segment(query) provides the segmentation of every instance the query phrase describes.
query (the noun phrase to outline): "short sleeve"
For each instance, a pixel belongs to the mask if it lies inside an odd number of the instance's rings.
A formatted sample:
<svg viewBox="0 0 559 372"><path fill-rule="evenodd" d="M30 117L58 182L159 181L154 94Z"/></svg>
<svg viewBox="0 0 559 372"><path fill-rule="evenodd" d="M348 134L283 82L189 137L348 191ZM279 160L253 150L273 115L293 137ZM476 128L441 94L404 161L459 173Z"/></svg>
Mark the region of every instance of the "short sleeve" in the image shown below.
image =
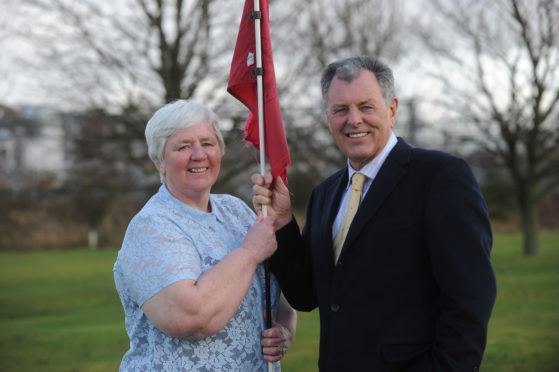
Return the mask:
<svg viewBox="0 0 559 372"><path fill-rule="evenodd" d="M194 245L188 236L172 221L161 215L152 215L144 217L136 216L132 221L126 233L116 266L120 272L122 284L121 288L129 298L141 306L146 301L166 287L180 280L188 279L197 280L202 272L199 255Z"/></svg>

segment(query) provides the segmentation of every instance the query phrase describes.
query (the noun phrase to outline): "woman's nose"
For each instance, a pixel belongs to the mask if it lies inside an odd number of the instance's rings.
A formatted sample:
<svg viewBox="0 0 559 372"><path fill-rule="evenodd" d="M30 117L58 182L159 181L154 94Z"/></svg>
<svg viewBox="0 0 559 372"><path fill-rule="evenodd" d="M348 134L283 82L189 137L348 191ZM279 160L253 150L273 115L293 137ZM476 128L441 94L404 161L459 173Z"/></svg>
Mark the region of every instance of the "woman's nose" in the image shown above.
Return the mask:
<svg viewBox="0 0 559 372"><path fill-rule="evenodd" d="M206 154L203 148L200 144L195 144L192 149L192 156L191 154L192 159L197 160L202 160L206 158Z"/></svg>

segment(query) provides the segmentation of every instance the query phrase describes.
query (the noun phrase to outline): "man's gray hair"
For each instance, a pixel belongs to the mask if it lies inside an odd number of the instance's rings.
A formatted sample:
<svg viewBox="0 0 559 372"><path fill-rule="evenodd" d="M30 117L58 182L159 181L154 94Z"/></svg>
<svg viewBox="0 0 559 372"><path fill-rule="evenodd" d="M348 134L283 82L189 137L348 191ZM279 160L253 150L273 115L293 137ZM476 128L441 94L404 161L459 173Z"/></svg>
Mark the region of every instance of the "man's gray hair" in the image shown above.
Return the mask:
<svg viewBox="0 0 559 372"><path fill-rule="evenodd" d="M371 71L376 77L381 89L381 91L388 107L395 96L394 79L392 70L384 63L375 57L367 56L358 56L337 61L329 64L323 73L321 81L322 95L322 101L323 107L326 111L327 105L327 95L332 79L336 77L347 82L351 82L358 77L361 71L365 69Z"/></svg>

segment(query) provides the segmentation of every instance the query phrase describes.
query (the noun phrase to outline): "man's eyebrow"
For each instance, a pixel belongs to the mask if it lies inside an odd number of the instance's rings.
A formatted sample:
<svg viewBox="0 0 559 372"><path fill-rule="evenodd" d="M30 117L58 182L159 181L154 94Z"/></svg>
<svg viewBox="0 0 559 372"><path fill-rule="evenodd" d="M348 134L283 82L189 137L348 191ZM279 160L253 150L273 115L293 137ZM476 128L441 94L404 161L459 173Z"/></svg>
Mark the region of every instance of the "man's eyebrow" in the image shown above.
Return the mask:
<svg viewBox="0 0 559 372"><path fill-rule="evenodd" d="M363 100L359 102L358 101L358 105L369 104L374 104L374 100L373 100L369 98L364 100ZM332 104L332 108L334 108L347 107L348 105L344 103L339 103L337 104Z"/></svg>

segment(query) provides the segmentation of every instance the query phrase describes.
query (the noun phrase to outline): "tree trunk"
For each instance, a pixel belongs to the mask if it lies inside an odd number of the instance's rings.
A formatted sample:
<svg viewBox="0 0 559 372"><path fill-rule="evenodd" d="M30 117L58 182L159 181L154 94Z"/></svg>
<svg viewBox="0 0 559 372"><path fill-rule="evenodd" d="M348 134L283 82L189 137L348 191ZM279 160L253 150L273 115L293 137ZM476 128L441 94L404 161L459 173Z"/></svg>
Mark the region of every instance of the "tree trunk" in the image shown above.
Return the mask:
<svg viewBox="0 0 559 372"><path fill-rule="evenodd" d="M523 235L523 247L525 255L537 255L539 251L538 230L538 203L529 198L525 198L528 199L520 205L520 209Z"/></svg>

